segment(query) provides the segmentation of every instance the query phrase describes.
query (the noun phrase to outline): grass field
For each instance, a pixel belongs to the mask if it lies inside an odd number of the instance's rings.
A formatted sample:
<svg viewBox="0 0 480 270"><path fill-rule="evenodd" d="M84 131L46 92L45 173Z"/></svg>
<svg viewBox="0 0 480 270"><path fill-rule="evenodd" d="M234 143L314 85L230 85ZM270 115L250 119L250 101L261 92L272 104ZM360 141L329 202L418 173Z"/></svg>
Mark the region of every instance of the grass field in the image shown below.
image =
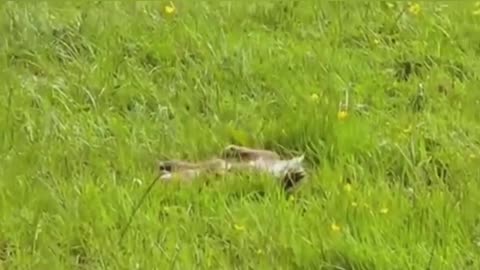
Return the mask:
<svg viewBox="0 0 480 270"><path fill-rule="evenodd" d="M480 269L480 101L480 5L473 2L346 2L267 0L253 1L175 0L173 7L168 1L115 2L111 1L45 2L1 2L0 7L0 124L1 136L0 177L0 269L389 269ZM230 143L272 149L289 156L305 152L309 179L299 190L287 197L269 177L256 175L234 176L222 179L204 179L189 185L157 183L140 208L122 239L121 234L137 202L156 175L155 160L171 158L200 159L210 157Z"/></svg>

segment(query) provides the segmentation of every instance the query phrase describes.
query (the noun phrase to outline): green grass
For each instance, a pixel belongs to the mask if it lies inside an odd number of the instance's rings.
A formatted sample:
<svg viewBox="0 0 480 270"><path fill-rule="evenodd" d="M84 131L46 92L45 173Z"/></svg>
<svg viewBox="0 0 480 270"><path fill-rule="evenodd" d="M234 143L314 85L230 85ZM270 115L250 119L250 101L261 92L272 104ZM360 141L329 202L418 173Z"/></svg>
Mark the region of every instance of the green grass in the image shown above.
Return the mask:
<svg viewBox="0 0 480 270"><path fill-rule="evenodd" d="M479 89L480 21L474 2L420 2L420 14L411 14L406 3L299 1L275 0L253 1L175 0L176 14L165 14L166 1L112 2L93 1L64 4L53 2L3 2L0 6L0 139L0 269L286 269L480 269L480 169L480 93ZM285 154L306 153L309 179L289 200L269 178L257 176L225 178L206 185L201 181L188 186L157 184L141 207L121 242L119 238L134 206L154 177L156 159L175 158L200 159L210 157L230 143L269 148ZM344 102L346 92L349 98L348 118L338 120L339 103ZM425 100L419 99L422 84Z"/></svg>

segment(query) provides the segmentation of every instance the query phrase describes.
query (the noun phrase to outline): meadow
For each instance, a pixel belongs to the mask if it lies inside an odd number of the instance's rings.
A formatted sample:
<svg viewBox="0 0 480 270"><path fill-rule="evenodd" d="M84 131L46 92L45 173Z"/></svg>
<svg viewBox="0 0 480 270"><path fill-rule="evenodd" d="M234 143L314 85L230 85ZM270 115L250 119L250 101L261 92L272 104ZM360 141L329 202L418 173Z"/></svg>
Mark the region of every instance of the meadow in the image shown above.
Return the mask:
<svg viewBox="0 0 480 270"><path fill-rule="evenodd" d="M81 1L66 3L55 1L5 1L0 4L0 269L410 269L480 269L480 107L480 4L469 1L436 1L416 2L281 0L241 1L179 0L173 1ZM305 153L308 180L292 194L285 194L269 176L246 175L212 179L206 178L190 184L156 183L124 232L133 209L157 174L156 160L209 158L231 143L275 150L287 156Z"/></svg>

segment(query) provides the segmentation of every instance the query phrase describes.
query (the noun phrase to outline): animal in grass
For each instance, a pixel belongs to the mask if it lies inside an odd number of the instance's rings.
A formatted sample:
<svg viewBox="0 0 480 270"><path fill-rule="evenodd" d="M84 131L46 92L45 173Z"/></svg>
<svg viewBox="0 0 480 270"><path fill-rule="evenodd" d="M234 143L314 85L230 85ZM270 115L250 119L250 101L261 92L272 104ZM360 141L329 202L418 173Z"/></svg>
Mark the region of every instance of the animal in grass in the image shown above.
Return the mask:
<svg viewBox="0 0 480 270"><path fill-rule="evenodd" d="M160 178L166 181L174 179L180 179L186 181L191 181L203 175L214 175L218 176L236 172L263 172L271 175L280 182L282 186L286 191L290 191L298 186L307 175L303 166L304 155L297 156L290 159L283 159L278 153L268 150L251 148L235 145L230 145L225 147L218 157L207 160L195 162L180 160L174 160L160 161L158 165L161 174Z"/></svg>
<svg viewBox="0 0 480 270"><path fill-rule="evenodd" d="M203 174L218 175L224 174L228 170L228 166L225 160L214 158L213 159L202 161L196 162L180 160L174 160L160 161L158 165L160 172L160 179L168 180L173 179L179 179L187 181L193 180Z"/></svg>

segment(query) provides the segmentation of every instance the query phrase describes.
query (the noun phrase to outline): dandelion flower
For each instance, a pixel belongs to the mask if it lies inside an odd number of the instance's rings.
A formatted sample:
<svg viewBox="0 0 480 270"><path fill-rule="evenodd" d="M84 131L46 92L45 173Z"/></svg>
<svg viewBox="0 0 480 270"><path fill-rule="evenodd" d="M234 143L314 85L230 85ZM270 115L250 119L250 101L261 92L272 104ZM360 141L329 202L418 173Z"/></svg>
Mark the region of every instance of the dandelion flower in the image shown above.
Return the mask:
<svg viewBox="0 0 480 270"><path fill-rule="evenodd" d="M331 230L337 232L341 230L340 225L339 227L336 223L332 223L331 226Z"/></svg>
<svg viewBox="0 0 480 270"><path fill-rule="evenodd" d="M174 4L171 1L168 6L167 4L164 9L165 11L165 13L170 14L172 14L176 12L176 8Z"/></svg>
<svg viewBox="0 0 480 270"><path fill-rule="evenodd" d="M381 210L380 208L380 213L385 214L386 214L390 211L389 210L388 208L382 208Z"/></svg>
<svg viewBox="0 0 480 270"><path fill-rule="evenodd" d="M347 111L343 110L339 111L337 116L339 120L343 120L347 118L348 116L348 115Z"/></svg>
<svg viewBox="0 0 480 270"><path fill-rule="evenodd" d="M421 8L420 4L416 3L412 3L412 5L411 3L408 9L409 11L412 15L418 15L420 13L421 9Z"/></svg>

